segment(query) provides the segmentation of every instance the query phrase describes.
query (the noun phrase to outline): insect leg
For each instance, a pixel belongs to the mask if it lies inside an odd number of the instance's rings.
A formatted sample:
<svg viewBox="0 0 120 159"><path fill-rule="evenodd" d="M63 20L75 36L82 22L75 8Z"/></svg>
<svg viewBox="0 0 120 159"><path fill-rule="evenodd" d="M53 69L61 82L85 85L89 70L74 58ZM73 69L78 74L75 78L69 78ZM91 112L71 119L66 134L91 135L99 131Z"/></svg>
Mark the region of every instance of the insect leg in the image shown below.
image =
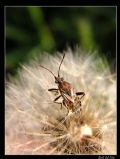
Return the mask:
<svg viewBox="0 0 120 159"><path fill-rule="evenodd" d="M60 102L56 102L61 96L62 95L59 96L54 99L54 103L61 104L61 108L62 110L63 102L62 103Z"/></svg>
<svg viewBox="0 0 120 159"><path fill-rule="evenodd" d="M57 97L54 99L54 102L58 100L61 96L61 95Z"/></svg>
<svg viewBox="0 0 120 159"><path fill-rule="evenodd" d="M69 105L68 107L67 102L64 98L63 103L63 105L67 108L68 114L69 112Z"/></svg>
<svg viewBox="0 0 120 159"><path fill-rule="evenodd" d="M85 93L83 92L76 92L76 95L82 95L80 99L84 97L82 96L85 96Z"/></svg>
<svg viewBox="0 0 120 159"><path fill-rule="evenodd" d="M56 94L54 95L58 95L59 93L59 89L55 88L52 88L47 90L50 91L54 93Z"/></svg>
<svg viewBox="0 0 120 159"><path fill-rule="evenodd" d="M50 88L52 89L48 89L48 91L58 91L58 89L54 88Z"/></svg>

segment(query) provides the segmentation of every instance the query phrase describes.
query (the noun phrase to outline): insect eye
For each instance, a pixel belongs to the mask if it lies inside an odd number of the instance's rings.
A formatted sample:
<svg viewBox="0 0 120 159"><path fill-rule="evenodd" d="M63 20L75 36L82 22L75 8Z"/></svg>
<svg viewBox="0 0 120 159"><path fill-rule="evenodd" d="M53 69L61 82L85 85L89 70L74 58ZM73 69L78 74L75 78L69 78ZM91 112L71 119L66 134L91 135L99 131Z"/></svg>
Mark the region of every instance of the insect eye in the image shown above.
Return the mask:
<svg viewBox="0 0 120 159"><path fill-rule="evenodd" d="M55 79L55 83L58 83L57 79L56 81Z"/></svg>

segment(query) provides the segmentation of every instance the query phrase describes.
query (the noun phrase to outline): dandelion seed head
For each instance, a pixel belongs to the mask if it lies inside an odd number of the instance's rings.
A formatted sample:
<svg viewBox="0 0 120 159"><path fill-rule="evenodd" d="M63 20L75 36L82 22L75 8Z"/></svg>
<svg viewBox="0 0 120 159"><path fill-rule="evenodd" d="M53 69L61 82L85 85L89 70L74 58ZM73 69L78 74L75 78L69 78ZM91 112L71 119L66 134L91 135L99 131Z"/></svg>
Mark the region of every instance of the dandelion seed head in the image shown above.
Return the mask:
<svg viewBox="0 0 120 159"><path fill-rule="evenodd" d="M35 59L28 64L22 66L21 70L19 72L19 81L12 78L10 82L6 82L5 103L5 140L6 144L5 148L6 154L97 154L116 154L116 81L111 74L108 66L104 67L104 62L101 58L94 55L84 54L80 49L72 50L68 49L66 52L66 56L61 66L60 75L62 77L74 87L76 91L85 92L85 97L81 101L83 110L82 113L75 114L69 113L65 121L63 120L67 113L67 109L63 106L61 110L60 105L53 102L56 96L56 95L48 91L49 88L57 88L55 81L54 76L44 69L39 66L40 64L48 68L57 76L59 65L63 55L59 53L53 56L46 53L41 57Z"/></svg>
<svg viewBox="0 0 120 159"><path fill-rule="evenodd" d="M89 126L85 124L85 125L80 126L74 125L75 126L71 125L70 130L71 139L74 141L79 141L83 139L81 138L84 138L86 136L90 136L91 138L92 134L92 130Z"/></svg>
<svg viewBox="0 0 120 159"><path fill-rule="evenodd" d="M90 127L86 125L81 128L81 132L82 136L92 136L92 131Z"/></svg>

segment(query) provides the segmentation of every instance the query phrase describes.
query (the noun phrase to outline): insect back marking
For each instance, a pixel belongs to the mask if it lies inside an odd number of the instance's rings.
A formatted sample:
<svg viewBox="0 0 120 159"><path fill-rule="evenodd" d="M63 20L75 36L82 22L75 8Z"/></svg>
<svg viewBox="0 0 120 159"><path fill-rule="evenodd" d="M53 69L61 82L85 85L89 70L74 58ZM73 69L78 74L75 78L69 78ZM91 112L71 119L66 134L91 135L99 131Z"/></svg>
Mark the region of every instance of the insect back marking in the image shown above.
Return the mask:
<svg viewBox="0 0 120 159"><path fill-rule="evenodd" d="M60 95L56 97L53 102L61 105L61 109L63 105L67 108L68 112L68 113L72 111L73 112L74 112L79 109L76 109L81 107L81 100L85 94L84 92L75 92L75 90L71 85L71 84L63 79L63 77L60 77L60 69L65 56L65 53L64 53L58 69L58 76L55 76L53 72L47 68L41 65L38 65L41 67L47 70L53 75L55 79L55 83L57 84L58 88L54 88L48 89L48 91L55 92L57 92L55 93ZM62 102L60 102L56 101L60 98L62 97L63 101L62 99ZM81 98L79 97L80 95L81 97Z"/></svg>

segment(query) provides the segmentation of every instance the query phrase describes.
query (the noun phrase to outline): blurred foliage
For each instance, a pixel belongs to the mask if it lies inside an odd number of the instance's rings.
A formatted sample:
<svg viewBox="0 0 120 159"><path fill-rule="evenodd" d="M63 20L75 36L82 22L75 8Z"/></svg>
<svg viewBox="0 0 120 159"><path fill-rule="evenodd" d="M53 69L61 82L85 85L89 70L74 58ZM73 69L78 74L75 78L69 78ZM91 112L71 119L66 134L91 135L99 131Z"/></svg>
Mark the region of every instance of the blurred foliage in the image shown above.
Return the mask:
<svg viewBox="0 0 120 159"><path fill-rule="evenodd" d="M46 52L53 53L56 51L61 51L65 50L67 46L71 46L73 49L77 44L83 49L90 51L98 50L101 54L101 56L106 56L110 65L112 66L111 69L115 71L116 59L116 7L7 7L6 10L6 67L7 73L15 73L16 69L19 65L19 63L22 63L40 53Z"/></svg>

